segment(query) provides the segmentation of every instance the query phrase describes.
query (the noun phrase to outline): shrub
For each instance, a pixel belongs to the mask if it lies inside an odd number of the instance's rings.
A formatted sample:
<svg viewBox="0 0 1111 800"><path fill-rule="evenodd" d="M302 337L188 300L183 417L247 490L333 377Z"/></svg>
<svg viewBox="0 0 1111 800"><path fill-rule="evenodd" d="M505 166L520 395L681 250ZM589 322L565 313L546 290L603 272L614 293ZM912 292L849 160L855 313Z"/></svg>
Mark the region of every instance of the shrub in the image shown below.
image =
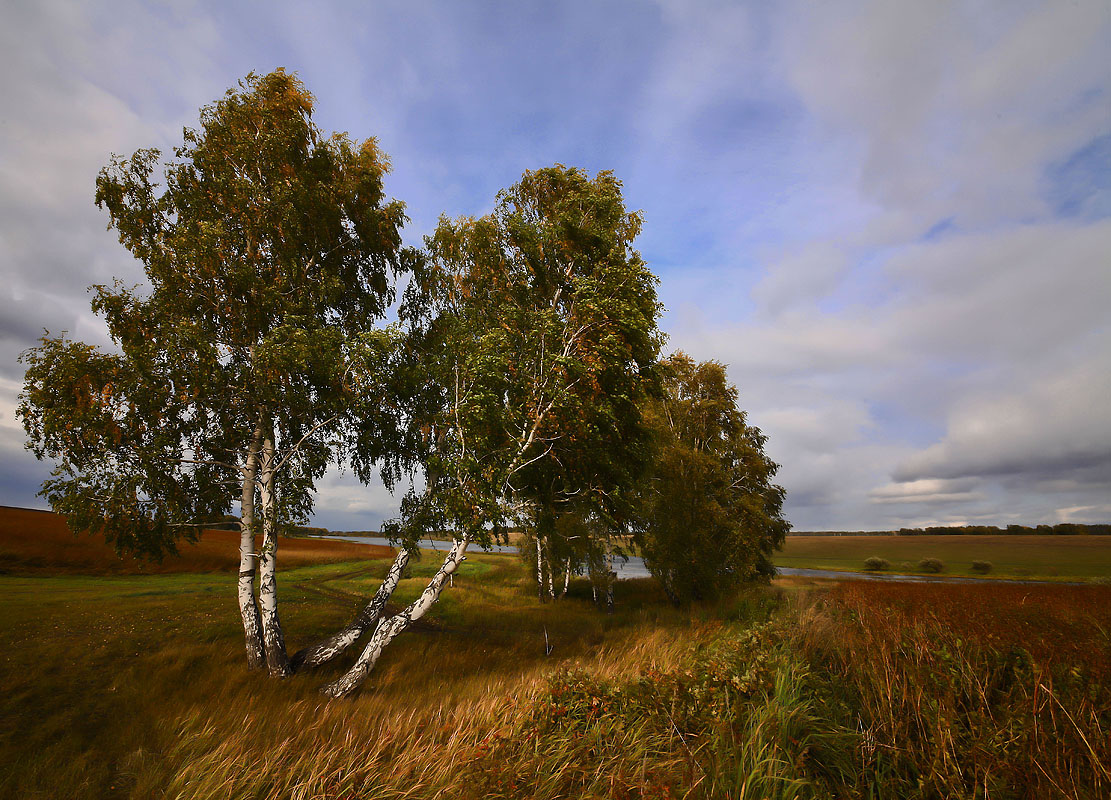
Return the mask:
<svg viewBox="0 0 1111 800"><path fill-rule="evenodd" d="M881 571L888 570L891 565L886 559L879 557L868 557L864 563L864 569L867 571Z"/></svg>
<svg viewBox="0 0 1111 800"><path fill-rule="evenodd" d="M923 572L938 573L944 571L945 567L944 563L942 560L935 558L924 558L918 562L918 569Z"/></svg>
<svg viewBox="0 0 1111 800"><path fill-rule="evenodd" d="M974 560L972 563L972 570L977 573L984 574L990 573L993 567L991 561L981 560Z"/></svg>

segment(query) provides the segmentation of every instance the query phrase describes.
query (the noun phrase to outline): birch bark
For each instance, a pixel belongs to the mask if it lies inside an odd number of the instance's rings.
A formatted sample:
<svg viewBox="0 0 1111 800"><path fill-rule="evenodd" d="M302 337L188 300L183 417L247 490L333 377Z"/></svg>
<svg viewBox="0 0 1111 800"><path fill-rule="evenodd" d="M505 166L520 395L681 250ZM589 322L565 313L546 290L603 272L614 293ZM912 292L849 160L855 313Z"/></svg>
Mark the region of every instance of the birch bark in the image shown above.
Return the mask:
<svg viewBox="0 0 1111 800"><path fill-rule="evenodd" d="M614 585L616 574L613 568L614 557L611 543L607 541L606 560L606 610L607 614L613 614L615 609L614 594Z"/></svg>
<svg viewBox="0 0 1111 800"><path fill-rule="evenodd" d="M263 507L263 543L260 555L259 603L261 612L264 649L268 671L273 677L286 677L292 673L278 613L276 589L277 519L274 480L274 468L275 454L272 434L263 438L260 462L260 497Z"/></svg>
<svg viewBox="0 0 1111 800"><path fill-rule="evenodd" d="M265 664L265 658L260 623L260 612L254 593L254 582L258 560L255 548L255 495L257 483L261 428L256 428L241 475L240 566L238 577L238 600L244 630L248 669L259 669Z"/></svg>
<svg viewBox="0 0 1111 800"><path fill-rule="evenodd" d="M547 583L549 596L553 602L556 598L553 575L556 564L552 556L550 539L548 543L547 564Z"/></svg>
<svg viewBox="0 0 1111 800"><path fill-rule="evenodd" d="M543 553L541 536L537 535L536 540L537 562L537 575L538 599L543 600L543 584L544 586L543 576L544 572L543 567Z"/></svg>
<svg viewBox="0 0 1111 800"><path fill-rule="evenodd" d="M297 670L319 666L341 655L377 623L385 606L397 585L410 557L410 551L401 549L376 594L349 625L335 634L297 652L291 659L291 669Z"/></svg>
<svg viewBox="0 0 1111 800"><path fill-rule="evenodd" d="M412 623L422 617L438 598L446 582L464 560L468 539L455 540L443 563L420 596L407 609L392 617L380 620L370 640L356 662L347 673L337 680L321 688L321 693L336 698L347 696L360 686L373 669L386 646Z"/></svg>

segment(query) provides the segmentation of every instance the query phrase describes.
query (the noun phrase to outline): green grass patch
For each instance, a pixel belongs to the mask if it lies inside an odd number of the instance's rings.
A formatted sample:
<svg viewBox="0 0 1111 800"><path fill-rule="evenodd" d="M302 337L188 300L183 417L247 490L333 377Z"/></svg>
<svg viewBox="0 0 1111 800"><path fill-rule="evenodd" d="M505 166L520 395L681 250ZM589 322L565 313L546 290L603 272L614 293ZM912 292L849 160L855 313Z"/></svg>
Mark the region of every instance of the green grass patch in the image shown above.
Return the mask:
<svg viewBox="0 0 1111 800"><path fill-rule="evenodd" d="M924 536L788 536L785 546L773 559L776 566L849 571L865 571L866 559L877 558L889 561L891 572L910 574L927 574L917 566L923 559L934 558L944 562L946 575L986 577L974 569L974 562L983 561L993 564L988 578L1026 578L1042 580L1084 580L1111 577L1111 536L978 536L972 535Z"/></svg>

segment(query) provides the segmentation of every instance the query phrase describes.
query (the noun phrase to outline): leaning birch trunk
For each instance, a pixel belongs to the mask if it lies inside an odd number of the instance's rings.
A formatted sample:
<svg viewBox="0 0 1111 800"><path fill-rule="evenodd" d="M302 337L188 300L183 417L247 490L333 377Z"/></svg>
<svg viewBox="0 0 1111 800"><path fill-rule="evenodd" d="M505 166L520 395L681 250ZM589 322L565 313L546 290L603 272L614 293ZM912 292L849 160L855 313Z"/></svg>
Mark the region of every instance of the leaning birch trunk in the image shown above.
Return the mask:
<svg viewBox="0 0 1111 800"><path fill-rule="evenodd" d="M357 689L371 672L386 646L412 623L420 618L435 603L448 579L465 559L465 552L469 539L455 540L443 563L420 596L403 611L392 617L380 620L370 640L356 662L347 673L337 680L321 688L321 693L335 698L344 697Z"/></svg>
<svg viewBox="0 0 1111 800"><path fill-rule="evenodd" d="M260 469L260 496L263 507L263 542L260 558L259 602L262 620L263 641L267 666L270 676L285 677L292 673L277 609L276 578L277 533L276 526L276 501L274 489L274 448L272 439L268 435L263 441Z"/></svg>
<svg viewBox="0 0 1111 800"><path fill-rule="evenodd" d="M335 634L299 651L291 657L291 668L297 670L319 666L337 657L350 647L377 623L387 602L395 589L410 558L410 551L402 548L396 557L387 575L372 600L365 606L351 623Z"/></svg>
<svg viewBox="0 0 1111 800"><path fill-rule="evenodd" d="M255 550L255 516L254 511L257 480L261 430L256 430L242 473L240 536L240 568L238 576L238 600L243 624L248 665L249 669L261 668L266 662L260 624L260 612L254 593L254 580L257 569L257 554Z"/></svg>

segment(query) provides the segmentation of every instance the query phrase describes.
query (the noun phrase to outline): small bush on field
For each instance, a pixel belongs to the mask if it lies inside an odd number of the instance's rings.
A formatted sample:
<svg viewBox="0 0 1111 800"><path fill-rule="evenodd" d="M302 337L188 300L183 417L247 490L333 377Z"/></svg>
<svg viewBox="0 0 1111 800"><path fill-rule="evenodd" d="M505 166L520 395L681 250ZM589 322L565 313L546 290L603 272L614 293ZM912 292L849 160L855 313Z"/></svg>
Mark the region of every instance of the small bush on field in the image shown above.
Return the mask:
<svg viewBox="0 0 1111 800"><path fill-rule="evenodd" d="M918 562L918 569L923 572L938 573L944 571L945 565L942 560L935 558L924 558Z"/></svg>
<svg viewBox="0 0 1111 800"><path fill-rule="evenodd" d="M990 561L982 560L974 560L972 563L972 570L980 574L986 574L992 571L993 566Z"/></svg>
<svg viewBox="0 0 1111 800"><path fill-rule="evenodd" d="M884 571L890 568L890 562L883 558L874 556L866 559L864 563L864 569L867 571Z"/></svg>

